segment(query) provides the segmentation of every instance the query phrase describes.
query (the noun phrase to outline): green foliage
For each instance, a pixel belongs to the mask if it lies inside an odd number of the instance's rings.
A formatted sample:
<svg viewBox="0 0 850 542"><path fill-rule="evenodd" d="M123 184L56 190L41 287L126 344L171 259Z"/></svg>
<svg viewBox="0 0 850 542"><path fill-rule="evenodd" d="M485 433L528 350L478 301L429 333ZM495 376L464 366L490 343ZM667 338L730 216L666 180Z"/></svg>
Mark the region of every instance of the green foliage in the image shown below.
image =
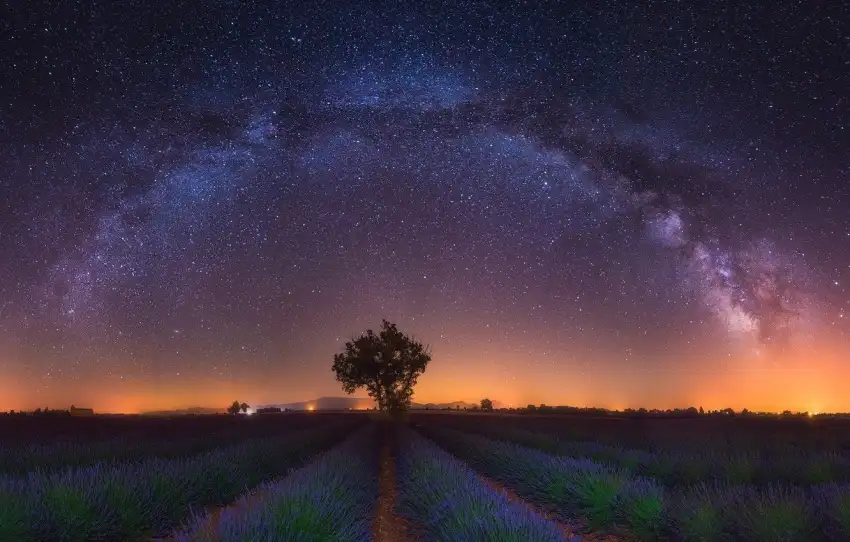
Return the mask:
<svg viewBox="0 0 850 542"><path fill-rule="evenodd" d="M744 484L752 482L755 477L756 471L754 460L747 455L740 454L731 457L725 465L725 477L728 482L734 484Z"/></svg>
<svg viewBox="0 0 850 542"><path fill-rule="evenodd" d="M40 527L46 528L49 536L56 536L55 540L82 541L90 539L96 517L94 511L86 501L81 491L64 486L58 485L49 490L43 504L49 521Z"/></svg>
<svg viewBox="0 0 850 542"><path fill-rule="evenodd" d="M21 499L13 495L5 493L0 493L0 540L23 540L27 538L27 514L25 504Z"/></svg>
<svg viewBox="0 0 850 542"><path fill-rule="evenodd" d="M836 474L831 455L822 454L813 457L808 460L802 472L804 483L811 484L826 483L835 479Z"/></svg>
<svg viewBox="0 0 850 542"><path fill-rule="evenodd" d="M687 454L680 457L677 468L675 472L676 480L676 484L691 485L705 480L710 478L710 465L701 457Z"/></svg>
<svg viewBox="0 0 850 542"><path fill-rule="evenodd" d="M218 463L194 466L199 471L192 477L199 481L193 492L204 502L211 504L220 505L226 504L230 499L235 487L238 487L240 480L234 478L243 472L249 476L252 470L245 470L241 468L250 452L244 457L236 458L235 464ZM246 479L246 485L253 485Z"/></svg>
<svg viewBox="0 0 850 542"><path fill-rule="evenodd" d="M715 487L711 489L705 485L701 484L692 487L679 497L675 518L676 530L681 538L687 542L718 542L724 540L724 520L722 516L722 507L717 498L718 492Z"/></svg>
<svg viewBox="0 0 850 542"><path fill-rule="evenodd" d="M293 498L282 500L276 503L272 517L274 522L273 532L297 532L300 540L330 541L334 539L336 531L327 510L320 507L304 494Z"/></svg>
<svg viewBox="0 0 850 542"><path fill-rule="evenodd" d="M351 393L360 388L365 388L370 396L378 403L379 410L389 412L401 412L409 408L414 387L418 378L425 370L431 359L430 354L425 346L401 333L394 324L383 319L381 331L377 334L370 330L360 337L346 343L343 352L335 355L332 369L346 393Z"/></svg>
<svg viewBox="0 0 850 542"><path fill-rule="evenodd" d="M609 459L605 461L617 464L626 471L635 472L641 467L643 458L638 454L625 451L619 456L619 461L616 459Z"/></svg>
<svg viewBox="0 0 850 542"><path fill-rule="evenodd" d="M646 464L646 474L667 483L672 483L678 479L678 473L679 469L677 463L673 457L666 455L659 455Z"/></svg>
<svg viewBox="0 0 850 542"><path fill-rule="evenodd" d="M774 503L753 510L749 516L747 525L755 540L770 542L781 542L806 541L810 540L812 530L809 526L809 519L805 511L798 507L787 504Z"/></svg>
<svg viewBox="0 0 850 542"><path fill-rule="evenodd" d="M144 534L147 523L147 515L139 499L130 487L115 481L111 481L104 485L102 496L103 501L101 511L101 515L107 518L103 523L103 532L99 533L103 539L127 540L137 538Z"/></svg>
<svg viewBox="0 0 850 542"><path fill-rule="evenodd" d="M574 497L578 504L579 508L586 517L590 526L595 529L612 527L615 523L616 513L616 500L622 481L618 475L606 472L599 472L583 471L573 478L571 488Z"/></svg>
<svg viewBox="0 0 850 542"><path fill-rule="evenodd" d="M684 514L680 517L679 526L684 540L698 542L712 542L721 540L723 532L723 525L719 510L712 503L706 502L698 504Z"/></svg>
<svg viewBox="0 0 850 542"><path fill-rule="evenodd" d="M545 500L561 508L566 509L572 501L569 480L565 473L556 471L550 477L542 492Z"/></svg>
<svg viewBox="0 0 850 542"><path fill-rule="evenodd" d="M161 525L166 524L173 518L181 516L184 506L182 496L188 493L188 481L183 479L175 479L164 472L154 471L146 483L146 502L152 505L148 512L152 525Z"/></svg>
<svg viewBox="0 0 850 542"><path fill-rule="evenodd" d="M845 539L850 540L850 493L845 493L837 498L833 504L831 512L837 527L836 532Z"/></svg>
<svg viewBox="0 0 850 542"><path fill-rule="evenodd" d="M660 490L655 486L638 482L625 487L617 502L617 512L630 533L637 536L639 540L648 542L662 539L668 528L667 512L664 497Z"/></svg>
<svg viewBox="0 0 850 542"><path fill-rule="evenodd" d="M757 542L810 542L818 526L815 522L814 515L799 492L788 488L772 488L763 494L741 499L733 504L737 527L742 539Z"/></svg>

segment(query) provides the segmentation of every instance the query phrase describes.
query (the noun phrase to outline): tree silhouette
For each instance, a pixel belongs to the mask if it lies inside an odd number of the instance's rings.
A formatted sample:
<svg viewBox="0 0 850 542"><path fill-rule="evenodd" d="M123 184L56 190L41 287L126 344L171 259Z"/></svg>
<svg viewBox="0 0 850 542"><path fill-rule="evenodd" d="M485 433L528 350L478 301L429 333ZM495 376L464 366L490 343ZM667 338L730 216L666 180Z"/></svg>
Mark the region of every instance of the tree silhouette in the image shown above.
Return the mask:
<svg viewBox="0 0 850 542"><path fill-rule="evenodd" d="M335 355L332 369L336 374L336 379L342 383L343 390L350 394L360 388L365 388L370 396L377 401L379 411L400 412L409 408L414 387L418 378L424 371L431 358L428 348L400 332L394 324L383 319L381 331L376 335L371 329L363 335L346 343L343 352Z"/></svg>
<svg viewBox="0 0 850 542"><path fill-rule="evenodd" d="M248 404L243 402L239 405L240 407L241 412L246 413L250 407Z"/></svg>
<svg viewBox="0 0 850 542"><path fill-rule="evenodd" d="M230 414L238 414L241 410L241 405L239 401L234 401L230 407L228 407L227 412Z"/></svg>
<svg viewBox="0 0 850 542"><path fill-rule="evenodd" d="M491 400L486 398L481 400L480 405L481 410L486 411L492 411L493 409L493 405Z"/></svg>

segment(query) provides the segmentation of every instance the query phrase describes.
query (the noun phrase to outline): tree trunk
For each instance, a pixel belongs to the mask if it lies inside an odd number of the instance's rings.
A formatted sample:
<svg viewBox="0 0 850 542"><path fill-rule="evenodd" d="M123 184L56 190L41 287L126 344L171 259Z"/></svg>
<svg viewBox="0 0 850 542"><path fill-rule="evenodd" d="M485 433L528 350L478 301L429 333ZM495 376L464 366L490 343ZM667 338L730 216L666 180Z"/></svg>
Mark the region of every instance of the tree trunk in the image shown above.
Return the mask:
<svg viewBox="0 0 850 542"><path fill-rule="evenodd" d="M383 393L383 389L381 386L379 381L376 381L376 397L378 404L378 411L382 411L386 410L385 405L386 401Z"/></svg>

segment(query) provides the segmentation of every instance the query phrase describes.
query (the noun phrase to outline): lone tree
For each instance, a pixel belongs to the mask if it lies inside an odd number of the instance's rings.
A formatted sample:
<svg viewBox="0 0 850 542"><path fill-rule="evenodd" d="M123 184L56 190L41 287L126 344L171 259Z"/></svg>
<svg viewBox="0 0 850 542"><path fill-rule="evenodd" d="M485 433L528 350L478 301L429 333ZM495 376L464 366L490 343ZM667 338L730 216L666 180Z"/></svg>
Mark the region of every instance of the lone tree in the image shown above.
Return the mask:
<svg viewBox="0 0 850 542"><path fill-rule="evenodd" d="M480 407L482 411L492 411L493 409L493 405L491 400L486 398L482 399L480 403Z"/></svg>
<svg viewBox="0 0 850 542"><path fill-rule="evenodd" d="M242 409L241 410L241 405L239 401L234 401L230 407L228 407L227 412L230 414L238 414Z"/></svg>
<svg viewBox="0 0 850 542"><path fill-rule="evenodd" d="M346 343L344 351L334 356L333 369L345 392L351 394L357 389L365 387L370 397L377 401L379 410L389 412L399 412L409 409L414 386L418 378L424 371L431 358L428 348L401 333L394 324L383 319L381 331L376 335L371 329L363 335Z"/></svg>

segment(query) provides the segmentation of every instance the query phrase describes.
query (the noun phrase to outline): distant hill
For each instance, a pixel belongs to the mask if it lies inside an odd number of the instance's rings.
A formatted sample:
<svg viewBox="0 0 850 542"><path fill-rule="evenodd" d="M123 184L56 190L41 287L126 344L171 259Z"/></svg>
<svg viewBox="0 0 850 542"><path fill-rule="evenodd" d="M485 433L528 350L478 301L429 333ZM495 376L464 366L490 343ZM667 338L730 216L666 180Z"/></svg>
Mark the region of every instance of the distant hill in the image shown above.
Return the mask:
<svg viewBox="0 0 850 542"><path fill-rule="evenodd" d="M462 410L466 408L474 408L480 406L480 403L473 403L462 401L453 401L455 402L441 403L412 403L411 407L414 409L428 409L432 410L453 409L458 409Z"/></svg>
<svg viewBox="0 0 850 542"><path fill-rule="evenodd" d="M150 416L167 416L190 415L220 414L226 412L226 407L221 408L199 407L191 407L183 409L167 410L144 412L141 415Z"/></svg>
<svg viewBox="0 0 850 542"><path fill-rule="evenodd" d="M261 405L260 408L267 407L277 407L283 410L287 409L292 410L335 410L362 409L375 408L374 400L367 398L339 397L322 397L314 400L282 404L275 404Z"/></svg>

